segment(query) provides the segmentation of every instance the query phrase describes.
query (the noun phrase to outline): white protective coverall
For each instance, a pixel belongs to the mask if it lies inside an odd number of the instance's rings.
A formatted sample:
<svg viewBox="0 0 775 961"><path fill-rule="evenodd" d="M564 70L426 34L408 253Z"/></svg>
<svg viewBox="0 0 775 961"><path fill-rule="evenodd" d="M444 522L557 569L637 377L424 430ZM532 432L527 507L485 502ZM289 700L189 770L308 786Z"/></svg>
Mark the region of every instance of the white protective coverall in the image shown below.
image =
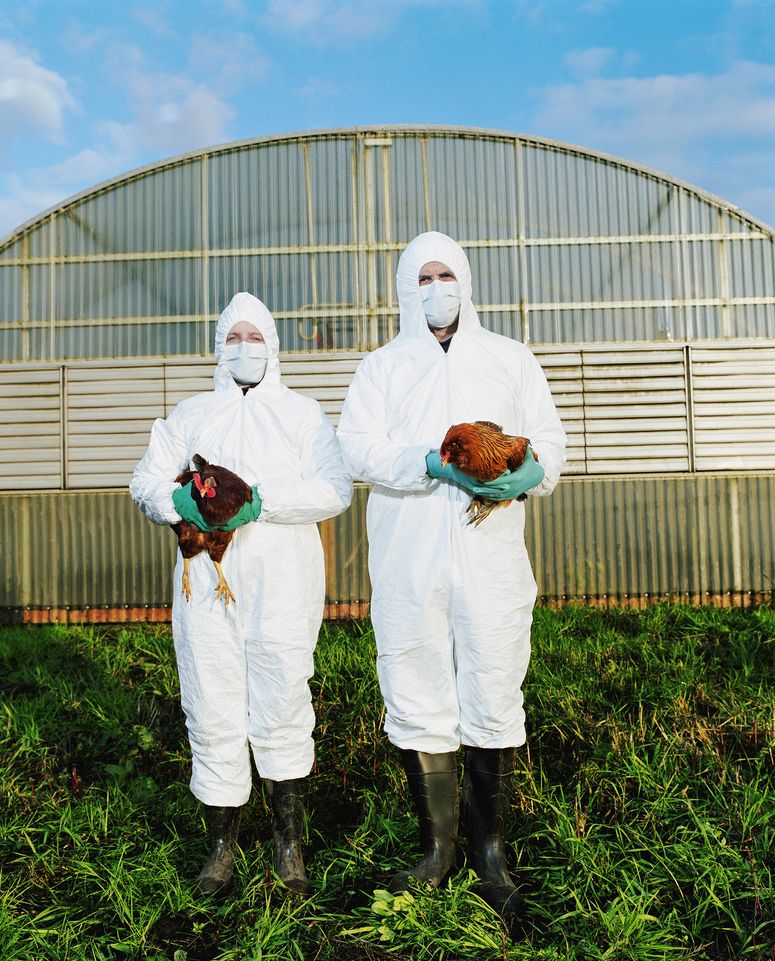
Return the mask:
<svg viewBox="0 0 775 961"><path fill-rule="evenodd" d="M430 232L413 239L401 256L396 274L401 326L397 338L362 359L349 388L337 433L352 475L372 485L367 513L373 621L378 649L377 669L387 712L385 728L390 740L400 748L438 754L456 750L461 743L474 747L501 748L521 745L526 739L521 687L529 662L532 612L537 592L524 541L525 503L516 501L497 509L477 527L466 523L470 495L456 485L430 478L426 473L426 453L439 447L450 425L489 419L509 434L528 436L546 475L530 495L549 495L560 477L566 439L542 370L532 353L519 342L483 329L472 302L470 266L461 246L442 233ZM460 322L446 353L427 327L417 278L422 265L436 260L452 268L461 288Z"/></svg>
<svg viewBox="0 0 775 961"><path fill-rule="evenodd" d="M237 605L215 600L216 569L205 551L190 561L191 597L189 603L181 593L182 557L179 550L175 571L172 621L182 700L193 757L191 790L202 803L215 806L238 806L246 803L251 790L250 743L260 776L277 781L306 776L312 767L314 714L308 682L313 672L313 654L322 618L324 601L324 558L316 522L343 512L351 501L352 486L332 427L316 401L290 390L281 383L278 333L268 308L250 293L237 293L219 319L215 336L215 389L182 401L167 418L155 421L148 451L136 467L129 489L134 500L151 520L162 525L181 521L171 501L177 475L188 466L195 453L234 472L259 491L262 503L259 520L238 527L222 561L223 572L237 599ZM220 360L228 331L242 320L260 329L269 350L265 378L245 395Z"/></svg>

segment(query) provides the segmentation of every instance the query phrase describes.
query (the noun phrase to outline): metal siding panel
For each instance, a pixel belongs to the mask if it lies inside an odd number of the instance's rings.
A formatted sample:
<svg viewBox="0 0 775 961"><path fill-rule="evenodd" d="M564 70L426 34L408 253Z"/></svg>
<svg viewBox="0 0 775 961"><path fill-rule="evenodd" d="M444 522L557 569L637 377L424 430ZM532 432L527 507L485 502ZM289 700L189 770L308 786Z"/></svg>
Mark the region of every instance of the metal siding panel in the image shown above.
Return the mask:
<svg viewBox="0 0 775 961"><path fill-rule="evenodd" d="M324 551L326 570L326 604L344 604L370 601L371 591L367 562L368 548L366 525L366 506L370 489L357 483L354 489L352 505L348 511L319 525Z"/></svg>
<svg viewBox="0 0 775 961"><path fill-rule="evenodd" d="M0 367L0 490L54 489L61 487L61 413L60 372L58 368L30 368Z"/></svg>
<svg viewBox="0 0 775 961"><path fill-rule="evenodd" d="M685 598L698 602L746 592L769 594L772 590L773 551L775 524L775 475L740 477L666 477L607 479L563 479L550 499L529 499L526 535L540 594L549 599L607 599L612 602L640 596Z"/></svg>
<svg viewBox="0 0 775 961"><path fill-rule="evenodd" d="M9 545L9 563L0 580L0 605L13 607L156 606L170 603L176 538L169 529L152 524L140 514L126 492L94 492L0 496L0 528L4 545Z"/></svg>
<svg viewBox="0 0 775 961"><path fill-rule="evenodd" d="M146 450L153 420L164 415L164 379L162 367L157 365L132 366L126 365L119 368L73 368L68 371L66 396L67 416L66 420L67 446L66 486L84 488L126 486L137 462ZM90 429L96 421L102 428L94 435Z"/></svg>
<svg viewBox="0 0 775 961"><path fill-rule="evenodd" d="M586 458L588 473L629 473L659 471L685 471L689 469L689 424L683 347L657 349L651 352L634 351L586 350L582 352ZM616 426L623 422L630 427L622 431Z"/></svg>
<svg viewBox="0 0 775 961"><path fill-rule="evenodd" d="M551 351L543 346L533 351L544 372L561 421L568 438L564 473L584 473L586 469L586 459L584 445L584 419L581 371L581 352L577 350Z"/></svg>
<svg viewBox="0 0 775 961"><path fill-rule="evenodd" d="M775 467L775 451L772 428L775 405L775 347L765 346L744 348L725 345L716 348L692 348L690 355L695 426L695 457L697 470L752 470Z"/></svg>

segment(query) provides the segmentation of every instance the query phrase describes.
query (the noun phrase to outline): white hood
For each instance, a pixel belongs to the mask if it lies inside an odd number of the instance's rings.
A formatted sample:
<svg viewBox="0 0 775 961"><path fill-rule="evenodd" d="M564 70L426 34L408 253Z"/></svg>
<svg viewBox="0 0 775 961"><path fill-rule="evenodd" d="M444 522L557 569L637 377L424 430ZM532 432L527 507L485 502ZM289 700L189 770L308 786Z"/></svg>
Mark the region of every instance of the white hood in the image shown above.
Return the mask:
<svg viewBox="0 0 775 961"><path fill-rule="evenodd" d="M279 352L279 339L273 317L267 307L255 296L246 292L238 292L232 299L219 318L215 333L214 352L217 365L214 375L215 390L233 387L235 382L231 374L221 361L227 335L233 326L245 320L255 326L263 335L268 351L268 356L266 372L259 387L271 383L280 383Z"/></svg>
<svg viewBox="0 0 775 961"><path fill-rule="evenodd" d="M400 309L400 326L399 337L426 337L436 340L429 330L420 295L419 274L421 267L428 262L437 261L447 265L454 273L460 286L461 304L458 331L472 331L482 326L472 302L471 272L468 260L460 245L443 233L433 231L421 234L409 243L399 259L396 280Z"/></svg>

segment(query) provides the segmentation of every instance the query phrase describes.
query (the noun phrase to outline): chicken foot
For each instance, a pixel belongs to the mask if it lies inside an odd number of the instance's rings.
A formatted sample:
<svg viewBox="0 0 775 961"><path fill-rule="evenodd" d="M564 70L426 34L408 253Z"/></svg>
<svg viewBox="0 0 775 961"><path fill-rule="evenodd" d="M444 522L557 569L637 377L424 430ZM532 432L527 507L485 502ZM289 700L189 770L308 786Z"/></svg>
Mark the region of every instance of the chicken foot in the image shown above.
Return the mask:
<svg viewBox="0 0 775 961"><path fill-rule="evenodd" d="M225 606L228 607L230 599L236 605L236 598L232 592L226 580L219 562L213 561L215 567L218 575L218 583L216 587L216 601L223 595Z"/></svg>

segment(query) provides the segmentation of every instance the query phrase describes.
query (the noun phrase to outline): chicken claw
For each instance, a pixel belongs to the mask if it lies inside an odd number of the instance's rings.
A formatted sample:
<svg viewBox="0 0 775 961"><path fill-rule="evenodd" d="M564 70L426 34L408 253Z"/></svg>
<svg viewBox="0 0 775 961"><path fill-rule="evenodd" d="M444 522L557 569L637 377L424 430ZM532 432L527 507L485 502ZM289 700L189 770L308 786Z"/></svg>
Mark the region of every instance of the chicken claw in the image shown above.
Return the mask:
<svg viewBox="0 0 775 961"><path fill-rule="evenodd" d="M218 583L216 586L216 600L223 596L226 609L231 599L236 606L236 598L229 587L219 563L214 561L214 565L218 574Z"/></svg>
<svg viewBox="0 0 775 961"><path fill-rule="evenodd" d="M185 595L187 603L190 599L191 589L189 573L189 558L183 558L182 589L181 593Z"/></svg>

